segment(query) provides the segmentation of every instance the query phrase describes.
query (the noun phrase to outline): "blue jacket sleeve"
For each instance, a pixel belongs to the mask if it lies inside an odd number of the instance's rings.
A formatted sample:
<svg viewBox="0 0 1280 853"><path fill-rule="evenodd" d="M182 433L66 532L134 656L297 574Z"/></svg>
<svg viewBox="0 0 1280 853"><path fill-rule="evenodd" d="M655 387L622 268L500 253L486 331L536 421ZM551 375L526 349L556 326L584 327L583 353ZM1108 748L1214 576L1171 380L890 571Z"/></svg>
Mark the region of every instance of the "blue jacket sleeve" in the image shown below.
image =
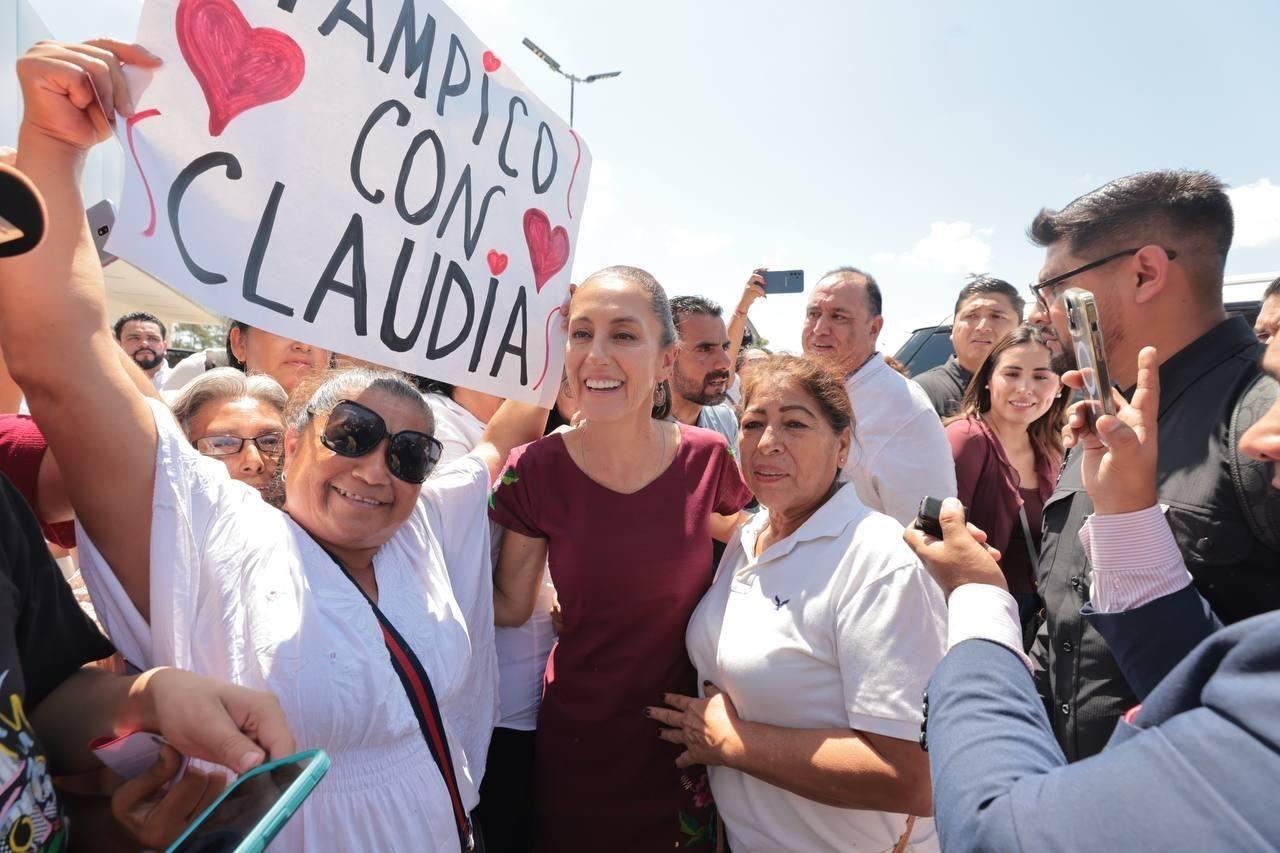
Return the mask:
<svg viewBox="0 0 1280 853"><path fill-rule="evenodd" d="M1132 610L1113 613L1097 613L1088 603L1081 612L1104 638L1134 694L1141 700L1182 660L1202 641L1223 626L1192 584L1179 591L1163 596Z"/></svg>
<svg viewBox="0 0 1280 853"><path fill-rule="evenodd" d="M1210 700L1163 717L1159 723L1143 729L1130 728L1099 755L1067 766L1049 727L1024 664L1009 650L986 640L967 640L952 649L937 668L928 688L927 729L938 835L945 851L1202 850L1274 850L1280 839L1280 813L1264 804L1256 793L1280 786L1280 756L1268 746L1278 727L1260 695L1276 688L1278 644L1274 633L1261 648L1215 667L1219 660L1204 661L1209 684L1188 694ZM1222 761L1224 755L1238 756L1238 761ZM1166 682L1159 693L1175 689Z"/></svg>

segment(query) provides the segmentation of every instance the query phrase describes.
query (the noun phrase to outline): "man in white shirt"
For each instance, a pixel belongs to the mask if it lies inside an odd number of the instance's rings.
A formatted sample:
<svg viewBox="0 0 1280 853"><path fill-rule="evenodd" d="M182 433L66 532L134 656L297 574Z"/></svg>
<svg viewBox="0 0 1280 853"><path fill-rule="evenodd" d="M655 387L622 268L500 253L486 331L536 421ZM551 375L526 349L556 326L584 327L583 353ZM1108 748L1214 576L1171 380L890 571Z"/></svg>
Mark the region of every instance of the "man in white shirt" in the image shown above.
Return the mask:
<svg viewBox="0 0 1280 853"><path fill-rule="evenodd" d="M848 464L841 473L841 480L853 483L860 499L871 508L891 516L905 526L915 518L920 501L925 496L943 498L956 495L954 464L946 435L925 391L890 368L875 347L883 325L881 292L873 277L853 267L840 267L821 277L809 300L802 336L804 355L825 361L844 376L854 413L853 443Z"/></svg>
<svg viewBox="0 0 1280 853"><path fill-rule="evenodd" d="M113 327L114 335L120 347L151 380L158 391L163 389L171 371L166 359L167 351L167 331L163 323L155 316L145 312L133 312L120 317Z"/></svg>

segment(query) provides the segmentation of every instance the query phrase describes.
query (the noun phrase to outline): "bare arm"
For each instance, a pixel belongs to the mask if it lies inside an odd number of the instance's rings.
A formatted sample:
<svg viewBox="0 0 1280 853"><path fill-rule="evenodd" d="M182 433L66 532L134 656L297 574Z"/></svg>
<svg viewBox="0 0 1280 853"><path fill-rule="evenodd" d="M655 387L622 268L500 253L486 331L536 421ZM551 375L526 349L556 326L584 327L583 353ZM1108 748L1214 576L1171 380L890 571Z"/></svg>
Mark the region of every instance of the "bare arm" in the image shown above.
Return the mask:
<svg viewBox="0 0 1280 853"><path fill-rule="evenodd" d="M494 579L494 602L495 624L505 627L516 627L524 624L532 615L537 599L543 570L547 562L548 544L546 539L528 537L508 529L504 535L498 565Z"/></svg>
<svg viewBox="0 0 1280 853"><path fill-rule="evenodd" d="M26 394L31 409L61 467L72 507L140 612L149 616L149 548L156 433L150 410L130 375L122 367L119 349L106 327L101 269L79 195L79 179L87 149L110 134L94 93L95 88L108 117L114 116L118 99L124 107L123 80L115 54L98 47L65 47L42 42L19 61L18 70L25 106L17 164L42 192L50 216L45 240L36 250L0 263L0 337L11 373ZM155 64L141 48L119 45L112 49L132 62ZM104 452L103 442L86 437L110 437L110 452Z"/></svg>
<svg viewBox="0 0 1280 853"><path fill-rule="evenodd" d="M760 274L763 270L755 270L745 286L743 294L737 307L730 319L727 329L729 344L728 356L731 374L736 372L737 359L741 350L742 340L746 325L750 308L754 301L759 298L767 298L764 289L764 279Z"/></svg>
<svg viewBox="0 0 1280 853"><path fill-rule="evenodd" d="M928 757L915 742L842 728L820 729L793 729L741 720L728 696L713 686L706 687L706 700L668 693L665 701L675 709L652 707L647 710L652 718L670 727L659 732L661 738L685 746L687 750L676 762L680 767L698 763L731 767L810 800L837 807L886 811L925 816L932 813Z"/></svg>

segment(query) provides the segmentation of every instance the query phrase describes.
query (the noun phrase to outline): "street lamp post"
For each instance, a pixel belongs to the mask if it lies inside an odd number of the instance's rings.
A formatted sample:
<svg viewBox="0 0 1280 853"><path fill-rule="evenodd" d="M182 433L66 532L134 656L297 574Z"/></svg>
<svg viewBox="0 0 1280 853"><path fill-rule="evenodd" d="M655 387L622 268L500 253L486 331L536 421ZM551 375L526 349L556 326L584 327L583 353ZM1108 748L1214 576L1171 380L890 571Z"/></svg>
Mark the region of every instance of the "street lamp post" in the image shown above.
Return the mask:
<svg viewBox="0 0 1280 853"><path fill-rule="evenodd" d="M542 60L555 72L568 79L571 85L570 120L571 129L574 124L575 89L577 83L590 83L619 76L622 72L616 71L593 74L583 77L579 77L562 69L559 63L547 54L528 38L523 38L523 44Z"/></svg>

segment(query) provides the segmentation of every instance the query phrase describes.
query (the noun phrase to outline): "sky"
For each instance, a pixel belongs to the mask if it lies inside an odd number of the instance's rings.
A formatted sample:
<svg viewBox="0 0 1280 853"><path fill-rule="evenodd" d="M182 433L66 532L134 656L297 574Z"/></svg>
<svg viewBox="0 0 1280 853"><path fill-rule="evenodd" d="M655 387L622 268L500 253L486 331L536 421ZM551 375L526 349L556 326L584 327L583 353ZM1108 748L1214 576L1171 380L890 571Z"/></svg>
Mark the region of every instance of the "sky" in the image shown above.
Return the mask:
<svg viewBox="0 0 1280 853"><path fill-rule="evenodd" d="M1280 272L1280 110L1276 110L1274 36L1280 29L1280 3L1262 0L1132 2L984 0L895 3L855 0L836 2L549 0L455 0L450 4L485 43L547 103L568 117L569 85L520 44L525 36L579 76L620 69L621 77L577 87L576 126L595 159L573 270L575 281L608 264L632 264L652 271L669 293L710 295L731 312L753 267L805 270L807 289L828 269L848 263L873 273L883 290L885 322L880 348L893 352L913 328L946 320L968 273L989 272L1022 287L1036 278L1044 254L1024 234L1040 207L1058 207L1115 177L1150 168L1206 168L1231 185L1238 226L1227 274ZM58 39L133 36L139 0L32 0ZM798 349L805 296L778 295L752 309L752 320L776 348Z"/></svg>

